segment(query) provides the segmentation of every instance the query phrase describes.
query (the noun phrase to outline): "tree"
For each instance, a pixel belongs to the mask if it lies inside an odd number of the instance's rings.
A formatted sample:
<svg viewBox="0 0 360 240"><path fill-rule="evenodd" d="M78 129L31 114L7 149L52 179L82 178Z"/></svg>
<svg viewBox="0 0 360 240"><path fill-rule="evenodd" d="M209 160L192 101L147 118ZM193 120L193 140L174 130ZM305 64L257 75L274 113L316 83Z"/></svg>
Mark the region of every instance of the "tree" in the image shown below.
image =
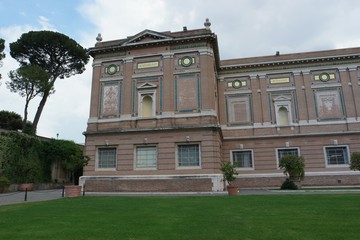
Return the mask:
<svg viewBox="0 0 360 240"><path fill-rule="evenodd" d="M222 171L223 175L223 181L225 181L229 184L227 185L232 185L232 182L237 179L235 175L238 175L238 173L236 169L236 165L234 165L229 161L225 161L221 163L220 170Z"/></svg>
<svg viewBox="0 0 360 240"><path fill-rule="evenodd" d="M22 119L20 115L14 112L12 112L3 110L1 111L0 112L0 128L8 130L17 130L21 129L22 125Z"/></svg>
<svg viewBox="0 0 360 240"><path fill-rule="evenodd" d="M75 174L78 170L82 170L83 167L88 164L89 159L87 156L83 156L83 149L77 144L72 141L62 140L52 140L46 143L46 152L45 150L46 157L52 161L57 161L61 162L64 170L68 171L71 175L71 179L74 184L75 178Z"/></svg>
<svg viewBox="0 0 360 240"><path fill-rule="evenodd" d="M57 32L47 31L32 31L23 34L16 42L10 43L10 55L19 62L21 66L31 65L37 65L43 69L48 75L48 80L46 86L43 90L42 97L33 121L33 129L36 131L39 120L47 99L54 91L54 83L59 78L61 79L69 77L76 74L81 74L85 69L85 65L88 63L89 57L85 49L74 40L63 34Z"/></svg>
<svg viewBox="0 0 360 240"><path fill-rule="evenodd" d="M3 110L1 111L0 112L0 128L7 130L21 130L22 128L23 121L21 116L17 113ZM23 132L29 134L33 134L32 129L32 124L30 121L26 121L25 128Z"/></svg>
<svg viewBox="0 0 360 240"><path fill-rule="evenodd" d="M279 166L284 172L284 174L288 176L290 180L303 180L305 175L305 166L304 159L302 156L298 156L290 154L283 157L279 160Z"/></svg>
<svg viewBox="0 0 360 240"><path fill-rule="evenodd" d="M0 67L2 64L1 60L4 58L5 58L5 53L3 52L5 47L5 41L2 39L0 39ZM1 78L1 73L0 75L0 80Z"/></svg>
<svg viewBox="0 0 360 240"><path fill-rule="evenodd" d="M279 168L283 170L284 174L288 176L288 180L287 178L280 189L296 189L301 188L301 180L303 180L305 176L305 162L303 156L299 156L290 154L283 157L279 160Z"/></svg>
<svg viewBox="0 0 360 240"><path fill-rule="evenodd" d="M22 125L22 131L25 132L26 125L27 121L28 111L28 107L31 100L38 95L43 93L47 87L47 82L49 78L47 73L42 68L37 65L25 65L21 67L15 71L10 71L9 76L11 81L6 82L7 86L11 92L18 92L20 96L25 97L24 117Z"/></svg>
<svg viewBox="0 0 360 240"><path fill-rule="evenodd" d="M356 170L360 171L360 152L354 152L351 154L351 158L350 169L352 170Z"/></svg>

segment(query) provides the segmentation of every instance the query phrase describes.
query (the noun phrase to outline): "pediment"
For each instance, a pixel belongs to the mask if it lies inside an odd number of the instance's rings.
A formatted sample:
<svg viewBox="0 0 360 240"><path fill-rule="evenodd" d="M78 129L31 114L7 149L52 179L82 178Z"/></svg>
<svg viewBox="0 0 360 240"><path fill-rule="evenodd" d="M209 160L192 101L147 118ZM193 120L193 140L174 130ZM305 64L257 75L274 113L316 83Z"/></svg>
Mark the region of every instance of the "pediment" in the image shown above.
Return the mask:
<svg viewBox="0 0 360 240"><path fill-rule="evenodd" d="M137 87L137 89L150 89L157 88L157 85L149 83L145 83Z"/></svg>
<svg viewBox="0 0 360 240"><path fill-rule="evenodd" d="M161 33L149 30L145 30L139 33L134 36L130 37L128 40L123 43L123 45L131 45L141 43L158 42L156 41L171 40L172 38L173 37Z"/></svg>

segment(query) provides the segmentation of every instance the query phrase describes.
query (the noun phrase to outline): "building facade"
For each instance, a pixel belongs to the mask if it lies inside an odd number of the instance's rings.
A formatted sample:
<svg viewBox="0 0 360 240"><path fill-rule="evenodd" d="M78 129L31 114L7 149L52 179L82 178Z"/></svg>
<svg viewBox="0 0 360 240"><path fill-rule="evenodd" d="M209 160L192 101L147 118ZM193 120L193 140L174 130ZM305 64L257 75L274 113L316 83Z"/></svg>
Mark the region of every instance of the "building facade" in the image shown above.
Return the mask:
<svg viewBox="0 0 360 240"><path fill-rule="evenodd" d="M206 21L204 29L186 30L175 32L158 32L145 30L134 36L114 41L104 41L98 36L96 45L88 50L93 59L93 68L90 115L86 132L85 154L91 159L84 170L84 176L80 178L80 184L85 185L87 191L222 191L225 186L219 169L221 161L229 160L239 165L236 183L242 188L259 187L279 187L286 177L278 167L279 158L287 154L304 155L306 167L303 186L344 185L360 184L360 173L349 170L350 154L360 150L360 48L289 54L277 53L271 56L224 60L220 59L217 38Z"/></svg>

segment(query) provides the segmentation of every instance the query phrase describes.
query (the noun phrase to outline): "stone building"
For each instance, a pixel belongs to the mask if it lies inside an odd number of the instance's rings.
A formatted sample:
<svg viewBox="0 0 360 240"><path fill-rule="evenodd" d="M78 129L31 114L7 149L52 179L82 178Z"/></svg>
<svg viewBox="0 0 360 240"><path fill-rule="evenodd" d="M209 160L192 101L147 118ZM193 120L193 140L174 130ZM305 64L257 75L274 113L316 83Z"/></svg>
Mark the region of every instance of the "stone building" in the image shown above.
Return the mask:
<svg viewBox="0 0 360 240"><path fill-rule="evenodd" d="M220 60L217 35L210 31L208 19L203 29L187 30L176 32L158 32L146 30L125 39L103 42L99 34L96 45L88 50L93 59L93 68L90 115L86 132L85 154L91 158L80 180L81 185L85 184L88 191L223 191L224 185L219 167L221 161L228 160L239 164L239 173L236 182L241 188L260 187L279 187L286 177L278 167L278 159L287 154L303 155L305 159L306 175L303 186L342 185L360 184L360 173L349 170L350 154L360 150L360 48L355 48L288 54L277 53L270 56Z"/></svg>

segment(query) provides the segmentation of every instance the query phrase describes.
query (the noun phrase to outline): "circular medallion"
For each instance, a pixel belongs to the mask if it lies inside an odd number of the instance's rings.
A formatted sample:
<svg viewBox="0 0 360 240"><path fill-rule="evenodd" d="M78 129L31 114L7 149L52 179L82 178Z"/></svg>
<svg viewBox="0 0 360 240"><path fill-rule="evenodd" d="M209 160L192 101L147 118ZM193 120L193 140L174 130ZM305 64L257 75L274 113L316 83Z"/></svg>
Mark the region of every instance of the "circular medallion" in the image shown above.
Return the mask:
<svg viewBox="0 0 360 240"><path fill-rule="evenodd" d="M186 57L181 58L181 64L183 67L187 67L192 65L192 58L188 56L184 56Z"/></svg>
<svg viewBox="0 0 360 240"><path fill-rule="evenodd" d="M329 81L330 79L330 77L328 73L321 73L319 76L320 81L325 82Z"/></svg>
<svg viewBox="0 0 360 240"><path fill-rule="evenodd" d="M116 73L117 71L117 66L113 64L111 65L109 65L107 69L108 74L110 74L111 75Z"/></svg>
<svg viewBox="0 0 360 240"><path fill-rule="evenodd" d="M234 80L232 83L232 87L235 88L241 88L242 86L242 82L239 80Z"/></svg>

